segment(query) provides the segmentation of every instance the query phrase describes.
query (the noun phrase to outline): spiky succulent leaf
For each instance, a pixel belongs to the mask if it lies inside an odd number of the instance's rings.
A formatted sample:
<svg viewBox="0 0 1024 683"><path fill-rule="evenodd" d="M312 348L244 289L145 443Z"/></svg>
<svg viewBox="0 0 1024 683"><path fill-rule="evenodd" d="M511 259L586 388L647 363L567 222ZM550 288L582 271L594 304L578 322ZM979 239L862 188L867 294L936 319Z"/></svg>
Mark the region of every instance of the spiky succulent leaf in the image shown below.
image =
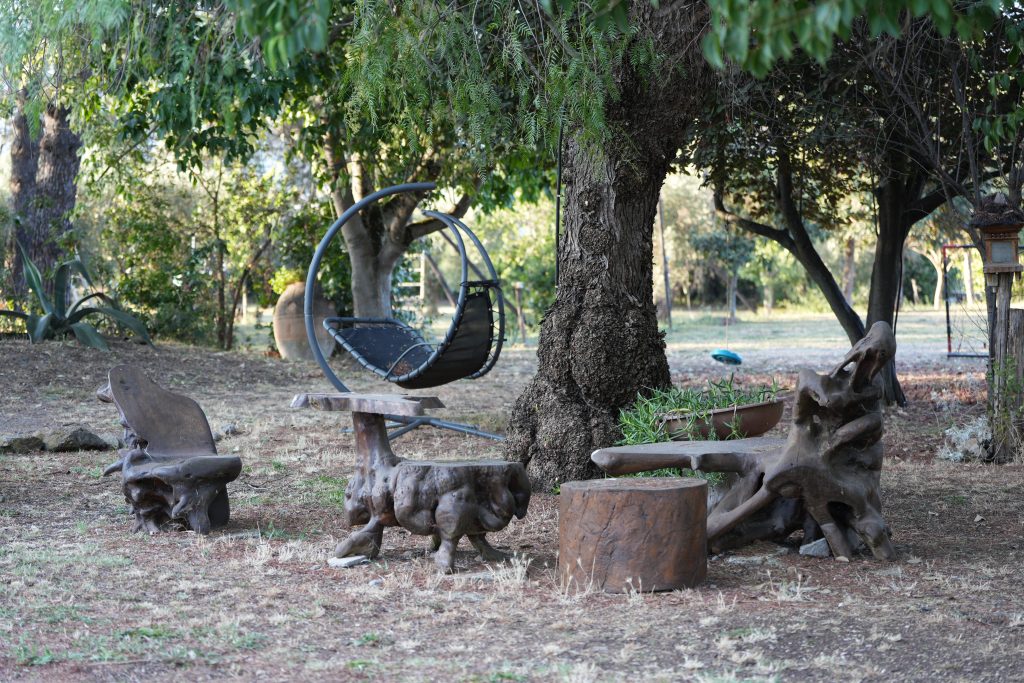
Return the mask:
<svg viewBox="0 0 1024 683"><path fill-rule="evenodd" d="M26 281L31 289L35 293L44 312L49 313L53 311L53 307L52 303L46 295L43 286L41 274L38 269L29 257L27 252L19 240L18 247L22 255L23 266L23 270Z"/></svg>
<svg viewBox="0 0 1024 683"><path fill-rule="evenodd" d="M95 327L85 322L72 323L70 327L77 340L84 345L104 351L110 351L106 342L96 329Z"/></svg>
<svg viewBox="0 0 1024 683"><path fill-rule="evenodd" d="M111 306L116 306L116 302L109 296L102 292L95 292L79 299L71 306L68 312L69 318L75 314L77 310L83 306L87 302L93 299L99 299L107 303Z"/></svg>
<svg viewBox="0 0 1024 683"><path fill-rule="evenodd" d="M86 283L92 286L92 280L83 263L78 259L74 259L63 263L58 267L55 274L54 295L54 309L60 317L66 316L66 300L64 294L66 292L70 275L75 271L82 276Z"/></svg>
<svg viewBox="0 0 1024 683"><path fill-rule="evenodd" d="M54 312L50 312L40 317L36 318L32 327L29 331L32 342L36 343L40 342L53 335L55 328L59 327L58 322L60 319Z"/></svg>
<svg viewBox="0 0 1024 683"><path fill-rule="evenodd" d="M80 309L71 315L68 319L70 323L75 323L92 314L102 314L112 319L130 329L134 334L142 339L147 343L152 345L152 341L144 324L138 319L126 312L115 308L103 307L86 307Z"/></svg>

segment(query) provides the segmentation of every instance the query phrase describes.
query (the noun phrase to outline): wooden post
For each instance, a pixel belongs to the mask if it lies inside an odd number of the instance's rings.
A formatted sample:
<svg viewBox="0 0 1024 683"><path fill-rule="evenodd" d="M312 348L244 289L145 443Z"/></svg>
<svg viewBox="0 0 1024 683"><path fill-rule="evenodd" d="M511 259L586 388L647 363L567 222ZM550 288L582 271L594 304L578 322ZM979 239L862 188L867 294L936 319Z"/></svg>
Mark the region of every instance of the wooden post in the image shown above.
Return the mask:
<svg viewBox="0 0 1024 683"><path fill-rule="evenodd" d="M559 499L559 577L566 587L577 591L595 589L616 593L630 591L645 592L678 589L698 585L706 577L707 513L707 485L704 480L692 478L628 478L566 482L561 485Z"/></svg>
<svg viewBox="0 0 1024 683"><path fill-rule="evenodd" d="M999 273L996 293L996 324L994 338L994 346L992 350L990 400L990 422L993 434L992 457L994 462L1005 463L1015 461L1018 444L1019 416L1022 400L1022 357L1024 353L1024 310L1010 308L1013 273Z"/></svg>

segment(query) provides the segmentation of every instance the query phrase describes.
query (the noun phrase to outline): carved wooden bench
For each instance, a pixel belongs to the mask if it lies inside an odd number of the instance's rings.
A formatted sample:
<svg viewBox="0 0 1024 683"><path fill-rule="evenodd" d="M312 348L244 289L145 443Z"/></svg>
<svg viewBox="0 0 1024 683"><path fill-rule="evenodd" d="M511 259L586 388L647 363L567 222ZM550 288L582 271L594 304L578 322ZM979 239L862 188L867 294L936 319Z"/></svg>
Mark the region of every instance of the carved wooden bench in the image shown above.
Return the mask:
<svg viewBox="0 0 1024 683"><path fill-rule="evenodd" d="M723 550L757 540L783 540L802 526L805 544L824 535L835 559L848 561L858 546L867 546L877 559L895 559L888 526L881 512L880 477L883 461L882 389L879 374L895 356L896 344L890 326L878 321L826 375L804 369L799 372L790 432L786 441L762 437L718 442L679 442L601 449L592 454L592 460L610 474L623 474L667 467L683 467L710 472L730 473L728 492L709 509L707 537L713 551Z"/></svg>
<svg viewBox="0 0 1024 683"><path fill-rule="evenodd" d="M119 459L106 468L103 474L121 473L125 497L137 518L133 531L145 530L153 534L174 521L203 535L228 523L230 509L226 485L238 477L242 466L239 456L219 456L205 414L194 400L162 389L138 368L122 365L110 370L107 384L96 393L101 401L114 404L119 412L126 448L119 451Z"/></svg>
<svg viewBox="0 0 1024 683"><path fill-rule="evenodd" d="M521 519L525 516L530 498L530 485L523 464L495 460L479 461L417 461L398 458L391 449L385 424L385 415L416 417L424 415L424 409L444 407L436 397L372 394L341 393L337 394L299 394L292 402L292 408L311 408L324 411L352 411L358 467L345 489L345 510L349 525L366 525L349 535L336 549L336 557L363 555L372 558L379 554L385 527L400 526L415 534L430 536L437 566L443 572L452 573L455 550L461 537L466 536L485 560L505 559L505 555L489 545L485 533L504 529L514 516Z"/></svg>

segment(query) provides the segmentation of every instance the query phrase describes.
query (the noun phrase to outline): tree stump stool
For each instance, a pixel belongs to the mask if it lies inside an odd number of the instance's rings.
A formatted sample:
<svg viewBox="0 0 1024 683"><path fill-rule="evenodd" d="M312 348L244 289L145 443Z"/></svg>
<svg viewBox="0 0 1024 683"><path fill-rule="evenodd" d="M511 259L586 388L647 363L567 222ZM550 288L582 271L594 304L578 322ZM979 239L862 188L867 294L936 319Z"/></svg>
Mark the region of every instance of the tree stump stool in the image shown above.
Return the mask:
<svg viewBox="0 0 1024 683"><path fill-rule="evenodd" d="M531 492L525 469L521 463L501 461L412 461L399 458L391 449L385 424L387 415L411 417L422 416L425 408L444 407L436 397L348 394L300 394L292 401L292 407L310 407L322 411L352 411L358 462L356 471L345 489L345 512L350 525L366 525L342 541L335 550L335 557L365 555L372 558L379 554L385 527L400 526L417 535L430 536L437 566L443 572L452 573L456 546L464 535L485 560L498 560L507 557L488 543L485 533L504 529L514 516L521 519L526 514Z"/></svg>
<svg viewBox="0 0 1024 683"><path fill-rule="evenodd" d="M706 509L707 485L704 480L689 478L626 478L562 483L559 499L559 576L564 585L585 589L591 586L612 593L634 590L643 592L672 590L696 586L706 577Z"/></svg>

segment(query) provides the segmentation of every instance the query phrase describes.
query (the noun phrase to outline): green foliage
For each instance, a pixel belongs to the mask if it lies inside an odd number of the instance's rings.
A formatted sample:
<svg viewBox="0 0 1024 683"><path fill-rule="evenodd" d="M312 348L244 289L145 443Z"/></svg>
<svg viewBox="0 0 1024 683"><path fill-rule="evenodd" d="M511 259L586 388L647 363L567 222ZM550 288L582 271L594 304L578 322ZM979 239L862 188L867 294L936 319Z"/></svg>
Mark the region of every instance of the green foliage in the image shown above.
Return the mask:
<svg viewBox="0 0 1024 683"><path fill-rule="evenodd" d="M515 284L523 284L522 301L530 325L538 326L544 313L555 300L555 283L554 203L545 196L534 203L520 201L510 208L504 208L474 216L473 227L487 247L503 286L504 294L509 301L515 302Z"/></svg>
<svg viewBox="0 0 1024 683"><path fill-rule="evenodd" d="M270 288L278 295L291 282L304 281L316 247L335 218L331 204L323 200L300 203L286 219L279 222L272 232L273 253L271 262L277 267L270 281ZM341 239L336 239L322 260L319 271L319 282L324 296L333 303L339 315L350 315L353 309L351 289L351 264L347 249ZM272 305L271 297L263 296L261 302Z"/></svg>
<svg viewBox="0 0 1024 683"><path fill-rule="evenodd" d="M110 350L106 342L95 327L84 319L90 316L103 316L118 325L124 326L147 343L152 344L146 328L138 319L120 309L115 301L102 292L95 292L81 297L68 306L66 295L71 276L77 274L91 287L91 278L83 263L76 259L60 264L54 274L51 288L54 293L52 299L47 293L41 274L19 242L26 279L42 311L42 315L0 309L0 315L22 320L33 344L49 339L63 338L72 335L83 345L103 350ZM108 304L104 306L85 306L94 300Z"/></svg>
<svg viewBox="0 0 1024 683"><path fill-rule="evenodd" d="M281 295L290 285L305 281L305 274L301 270L285 266L275 271L269 283L274 294Z"/></svg>
<svg viewBox="0 0 1024 683"><path fill-rule="evenodd" d="M858 20L865 20L872 37L884 35L899 36L905 24L905 16L927 17L943 36L955 30L962 39L972 39L994 22L1000 10L1015 6L1010 0L985 0L963 3L952 0L800 0L792 2L779 2L775 0L708 0L712 13L711 26L703 41L704 55L713 66L724 68L726 59L736 62L744 69L760 77L766 75L777 61L790 59L798 49L824 64L833 53L835 40L848 40Z"/></svg>
<svg viewBox="0 0 1024 683"><path fill-rule="evenodd" d="M693 246L704 258L720 265L725 272L730 274L738 272L753 256L755 249L755 242L751 237L730 226L726 225L718 229L700 234L692 240Z"/></svg>
<svg viewBox="0 0 1024 683"><path fill-rule="evenodd" d="M295 2L282 2L278 0L228 0L227 7L236 13L236 20L243 33L260 39L263 56L272 70L286 67L307 51L318 52L326 47L328 35L328 21L332 3L328 0L314 0Z"/></svg>
<svg viewBox="0 0 1024 683"><path fill-rule="evenodd" d="M143 318L154 335L192 343L209 343L214 334L215 309L213 285L208 268L212 247L197 240L193 249L194 228L189 213L193 199L184 189L165 182L140 183L123 186L124 191L108 198L100 208L98 221L102 226L99 246L112 257L110 278L121 299Z"/></svg>

